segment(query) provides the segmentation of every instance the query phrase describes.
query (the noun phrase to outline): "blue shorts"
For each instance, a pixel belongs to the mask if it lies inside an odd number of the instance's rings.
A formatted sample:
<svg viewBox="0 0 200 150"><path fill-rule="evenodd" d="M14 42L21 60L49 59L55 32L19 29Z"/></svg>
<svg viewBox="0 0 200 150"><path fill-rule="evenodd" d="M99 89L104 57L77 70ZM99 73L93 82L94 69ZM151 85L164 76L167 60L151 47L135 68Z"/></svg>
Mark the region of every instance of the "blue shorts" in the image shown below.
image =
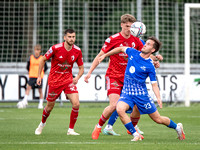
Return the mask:
<svg viewBox="0 0 200 150"><path fill-rule="evenodd" d="M117 100L119 101L117 102L122 101L126 103L133 109L134 105L137 105L138 109L141 115L142 114L149 114L154 113L157 109L154 103L152 98L148 95L142 96L128 96L130 95L121 94L121 96L119 100Z"/></svg>

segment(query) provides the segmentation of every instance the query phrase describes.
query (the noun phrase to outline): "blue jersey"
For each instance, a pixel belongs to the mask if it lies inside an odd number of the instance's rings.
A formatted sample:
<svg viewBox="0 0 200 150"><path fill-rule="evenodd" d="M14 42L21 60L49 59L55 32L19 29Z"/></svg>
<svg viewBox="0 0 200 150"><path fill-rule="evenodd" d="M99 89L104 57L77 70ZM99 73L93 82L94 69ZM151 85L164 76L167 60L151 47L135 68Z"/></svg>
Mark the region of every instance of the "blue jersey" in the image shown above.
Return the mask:
<svg viewBox="0 0 200 150"><path fill-rule="evenodd" d="M145 59L140 56L141 52L136 50L133 48L127 48L125 51L125 52L128 56L128 62L125 73L124 84L123 88L122 93L130 96L133 95L137 96L148 95L147 87L146 86L145 82L147 77L150 77L150 81L152 82L156 82L156 76L155 69L153 63L153 62L150 58L146 59Z"/></svg>
<svg viewBox="0 0 200 150"><path fill-rule="evenodd" d="M141 52L138 51L132 48L127 48L125 51L126 54L128 54L128 62L125 73L123 90L122 91L119 101L122 101L126 103L133 109L134 105L137 105L138 111L139 109L140 114L149 114L154 113L157 109L154 103L152 98L149 96L145 82L147 77L150 77L150 81L152 82L156 82L156 75L154 66L152 61L150 58L146 59L145 59L140 56Z"/></svg>

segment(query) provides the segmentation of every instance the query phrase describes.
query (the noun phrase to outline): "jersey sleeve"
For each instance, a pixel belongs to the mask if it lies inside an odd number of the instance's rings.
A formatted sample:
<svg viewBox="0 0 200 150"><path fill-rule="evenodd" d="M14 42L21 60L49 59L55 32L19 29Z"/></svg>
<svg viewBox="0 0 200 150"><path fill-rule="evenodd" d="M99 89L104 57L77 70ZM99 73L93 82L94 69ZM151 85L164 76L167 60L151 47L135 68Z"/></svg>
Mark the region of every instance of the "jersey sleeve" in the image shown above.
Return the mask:
<svg viewBox="0 0 200 150"><path fill-rule="evenodd" d="M105 53L106 53L112 49L113 49L115 44L116 44L115 40L111 37L110 37L106 39L104 44L101 50Z"/></svg>
<svg viewBox="0 0 200 150"><path fill-rule="evenodd" d="M83 58L81 50L77 59L77 61L76 61L78 66L82 66L83 64Z"/></svg>
<svg viewBox="0 0 200 150"><path fill-rule="evenodd" d="M55 47L53 46L51 47L50 48L45 54L45 56L47 59L48 60L54 55L55 51Z"/></svg>
<svg viewBox="0 0 200 150"><path fill-rule="evenodd" d="M129 56L134 53L137 53L138 51L136 49L128 47L128 48L125 49L125 53Z"/></svg>
<svg viewBox="0 0 200 150"><path fill-rule="evenodd" d="M149 76L151 83L152 84L156 82L157 82L156 75L156 71L152 63L152 66L149 70Z"/></svg>

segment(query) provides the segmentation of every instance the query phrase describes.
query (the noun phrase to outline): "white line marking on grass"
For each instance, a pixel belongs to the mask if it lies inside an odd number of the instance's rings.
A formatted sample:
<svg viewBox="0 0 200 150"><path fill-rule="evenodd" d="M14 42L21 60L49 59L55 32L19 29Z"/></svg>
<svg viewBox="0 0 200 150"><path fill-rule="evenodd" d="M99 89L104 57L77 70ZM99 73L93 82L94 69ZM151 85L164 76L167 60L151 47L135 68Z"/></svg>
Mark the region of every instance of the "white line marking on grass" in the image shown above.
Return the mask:
<svg viewBox="0 0 200 150"><path fill-rule="evenodd" d="M50 145L63 144L81 145L85 144L92 145L96 144L100 145L103 144L107 144L111 145L112 144L117 145L124 144L126 145L131 144L135 143L134 144L140 143L142 142L134 142L128 141L126 142L119 142L115 143L109 142L0 142L0 145L8 144L17 145L28 145L26 144L33 145L41 145L46 144ZM200 145L200 143L184 143L187 145ZM141 143L145 145L155 145L155 143L145 143ZM180 143L178 142L176 143L172 143L169 145L179 145ZM165 143L161 142L163 143L156 143L157 144L161 145L165 144L169 144L170 143Z"/></svg>

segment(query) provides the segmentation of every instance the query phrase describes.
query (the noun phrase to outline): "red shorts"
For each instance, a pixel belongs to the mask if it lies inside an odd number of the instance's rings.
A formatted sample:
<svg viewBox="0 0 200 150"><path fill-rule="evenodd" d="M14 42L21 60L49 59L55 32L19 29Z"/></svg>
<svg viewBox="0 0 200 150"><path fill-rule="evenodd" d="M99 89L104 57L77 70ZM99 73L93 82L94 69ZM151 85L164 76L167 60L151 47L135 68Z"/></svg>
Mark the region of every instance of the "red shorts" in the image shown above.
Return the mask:
<svg viewBox="0 0 200 150"><path fill-rule="evenodd" d="M79 93L78 92L76 85L75 85L71 83L69 84L67 84L57 87L52 86L48 85L47 94L47 99L46 97L47 101L48 101L52 102L56 100L60 95L63 90L65 94Z"/></svg>
<svg viewBox="0 0 200 150"><path fill-rule="evenodd" d="M115 93L113 94L117 94L120 95L121 93L121 89L122 91L124 81L124 77L118 78L111 78L108 76L104 77L106 78L107 92L108 97L109 95Z"/></svg>

